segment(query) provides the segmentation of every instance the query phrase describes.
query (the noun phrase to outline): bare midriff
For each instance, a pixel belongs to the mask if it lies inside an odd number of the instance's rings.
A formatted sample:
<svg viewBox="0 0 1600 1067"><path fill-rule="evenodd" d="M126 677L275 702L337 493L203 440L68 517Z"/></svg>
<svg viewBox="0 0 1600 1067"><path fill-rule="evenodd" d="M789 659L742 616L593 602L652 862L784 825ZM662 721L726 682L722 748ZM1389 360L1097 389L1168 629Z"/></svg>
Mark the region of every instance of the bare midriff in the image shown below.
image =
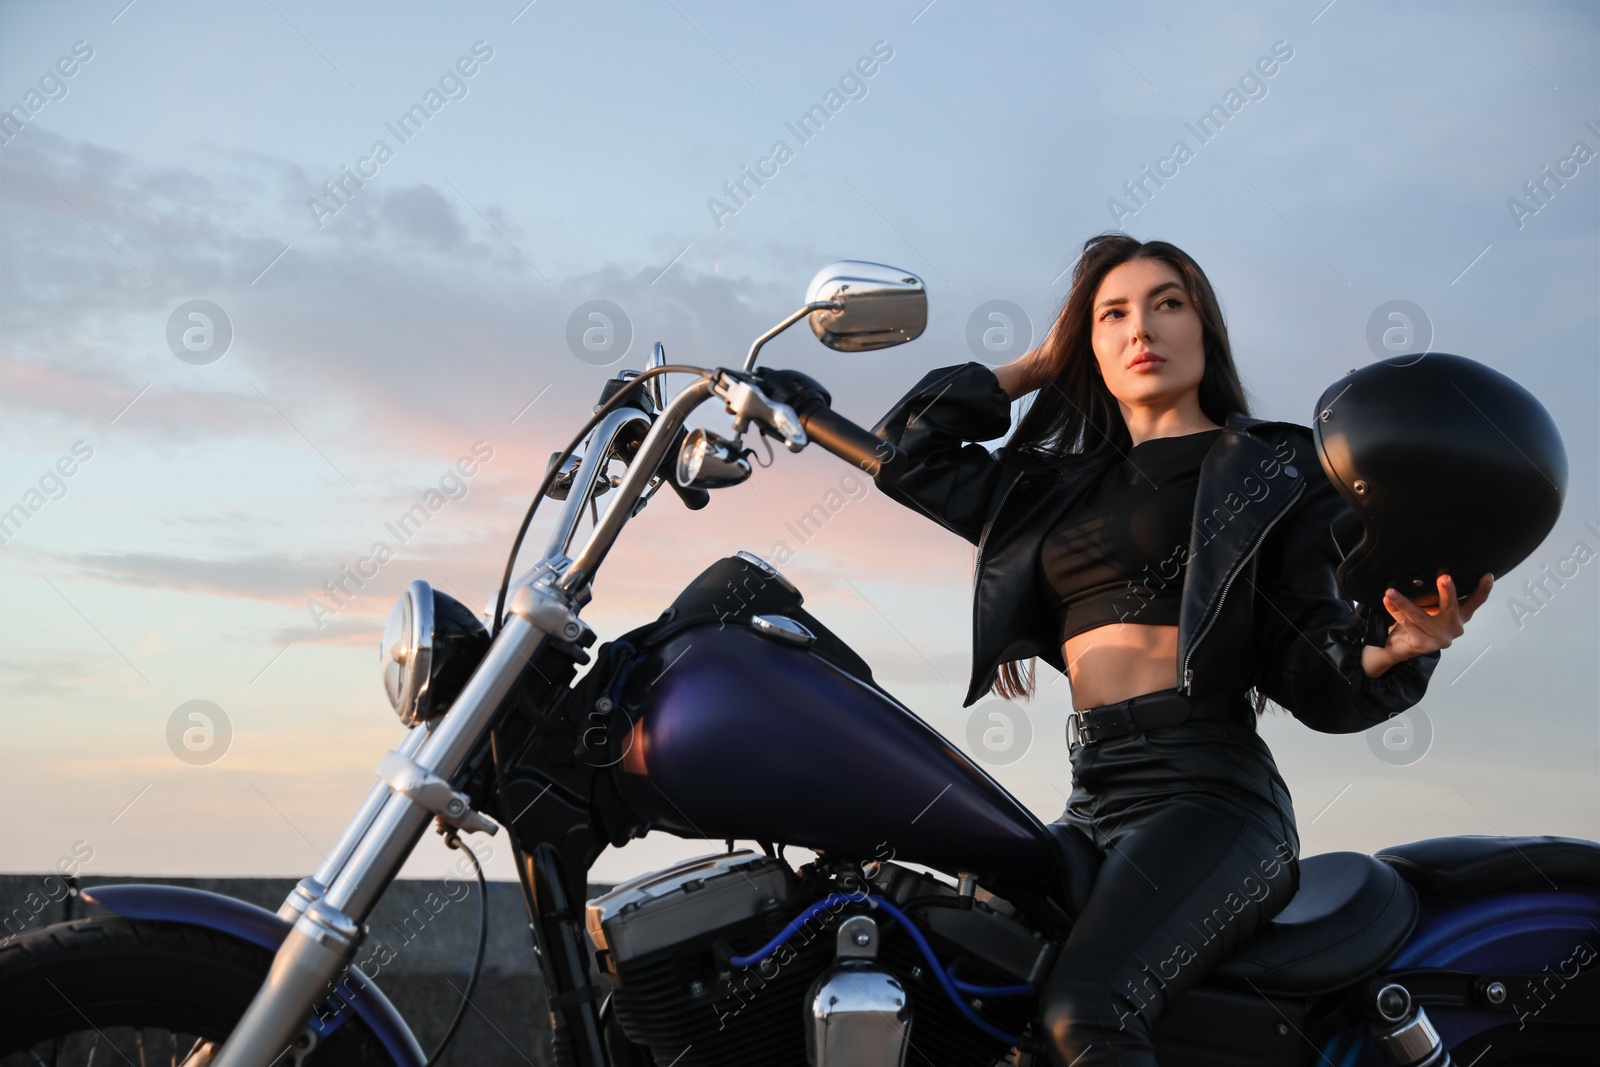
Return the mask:
<svg viewBox="0 0 1600 1067"><path fill-rule="evenodd" d="M1117 702L1136 696L1177 686L1178 626L1113 622L1067 638L1063 645L1063 658L1067 666L1074 710L1079 710Z"/></svg>

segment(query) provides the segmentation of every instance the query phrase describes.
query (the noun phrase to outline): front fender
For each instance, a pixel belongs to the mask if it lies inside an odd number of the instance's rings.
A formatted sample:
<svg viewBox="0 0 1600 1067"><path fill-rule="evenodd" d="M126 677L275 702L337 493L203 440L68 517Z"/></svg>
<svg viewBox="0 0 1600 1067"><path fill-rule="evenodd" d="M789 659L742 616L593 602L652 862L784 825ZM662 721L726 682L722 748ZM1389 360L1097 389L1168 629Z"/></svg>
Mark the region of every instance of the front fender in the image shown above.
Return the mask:
<svg viewBox="0 0 1600 1067"><path fill-rule="evenodd" d="M260 907L212 892L185 887L139 884L98 886L81 892L84 899L129 919L182 923L223 933L275 952L293 925ZM352 963L351 974L358 977L360 996L341 998L378 1038L398 1067L424 1067L426 1056L402 1017L376 984ZM309 1024L323 1037L350 1017L343 1007L327 1021L314 1014Z"/></svg>

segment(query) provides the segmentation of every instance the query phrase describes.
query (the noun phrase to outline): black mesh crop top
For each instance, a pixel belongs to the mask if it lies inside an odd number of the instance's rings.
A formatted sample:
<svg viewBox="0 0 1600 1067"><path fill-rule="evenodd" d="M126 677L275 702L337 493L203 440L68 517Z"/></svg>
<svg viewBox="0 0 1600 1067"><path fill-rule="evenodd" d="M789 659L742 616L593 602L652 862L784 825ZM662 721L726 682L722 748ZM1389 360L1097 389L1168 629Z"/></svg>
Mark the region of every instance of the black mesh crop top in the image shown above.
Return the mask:
<svg viewBox="0 0 1600 1067"><path fill-rule="evenodd" d="M1048 601L1055 603L1059 641L1099 626L1119 622L1177 625L1190 539L1195 496L1201 462L1222 429L1215 428L1191 434L1149 439L1132 447L1124 458L1106 469L1089 491L1044 540L1040 548L1038 578Z"/></svg>

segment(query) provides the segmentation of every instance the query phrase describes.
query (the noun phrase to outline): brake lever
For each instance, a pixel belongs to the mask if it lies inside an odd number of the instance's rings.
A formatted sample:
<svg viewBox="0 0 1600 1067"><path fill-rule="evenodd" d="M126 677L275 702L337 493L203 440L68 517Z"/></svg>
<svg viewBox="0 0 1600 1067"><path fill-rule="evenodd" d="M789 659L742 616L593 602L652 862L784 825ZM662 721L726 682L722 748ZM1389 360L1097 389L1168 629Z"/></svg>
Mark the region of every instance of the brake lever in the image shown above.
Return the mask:
<svg viewBox="0 0 1600 1067"><path fill-rule="evenodd" d="M728 411L734 416L734 430L740 435L753 423L765 433L782 441L789 451L798 452L806 446L808 438L797 413L787 404L772 400L753 383L722 370L713 382L713 392L726 403Z"/></svg>

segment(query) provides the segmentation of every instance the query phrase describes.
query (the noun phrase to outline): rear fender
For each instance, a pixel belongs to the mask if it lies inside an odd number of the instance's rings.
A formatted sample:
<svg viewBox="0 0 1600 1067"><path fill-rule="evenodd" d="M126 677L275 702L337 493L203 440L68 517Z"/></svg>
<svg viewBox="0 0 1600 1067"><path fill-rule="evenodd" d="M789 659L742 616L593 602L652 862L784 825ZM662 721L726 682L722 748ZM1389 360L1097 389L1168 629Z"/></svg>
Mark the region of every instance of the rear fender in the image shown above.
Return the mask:
<svg viewBox="0 0 1600 1067"><path fill-rule="evenodd" d="M1600 953L1600 894L1582 891L1524 891L1455 898L1422 897L1420 917L1410 939L1383 969L1385 973L1435 969L1495 976L1528 976L1533 979L1508 983L1508 1002L1502 1010L1428 1004L1426 1012L1447 1048L1453 1048L1475 1035L1509 1024L1526 1026L1569 1017L1573 1008L1596 993L1592 974L1574 983L1580 971L1591 972ZM1360 1054L1365 1040L1347 1034L1322 1049L1327 1062L1341 1066L1380 1062ZM1544 1008L1558 1003L1562 1010L1545 1014Z"/></svg>
<svg viewBox="0 0 1600 1067"><path fill-rule="evenodd" d="M83 898L127 919L180 923L216 931L275 952L292 927L291 923L264 909L230 897L194 888L143 884L97 886L82 892ZM361 1019L381 1042L398 1067L424 1067L426 1056L402 1017L376 984L352 963L350 977L355 989L331 1000L314 1013L308 1024L323 1039L353 1015Z"/></svg>

